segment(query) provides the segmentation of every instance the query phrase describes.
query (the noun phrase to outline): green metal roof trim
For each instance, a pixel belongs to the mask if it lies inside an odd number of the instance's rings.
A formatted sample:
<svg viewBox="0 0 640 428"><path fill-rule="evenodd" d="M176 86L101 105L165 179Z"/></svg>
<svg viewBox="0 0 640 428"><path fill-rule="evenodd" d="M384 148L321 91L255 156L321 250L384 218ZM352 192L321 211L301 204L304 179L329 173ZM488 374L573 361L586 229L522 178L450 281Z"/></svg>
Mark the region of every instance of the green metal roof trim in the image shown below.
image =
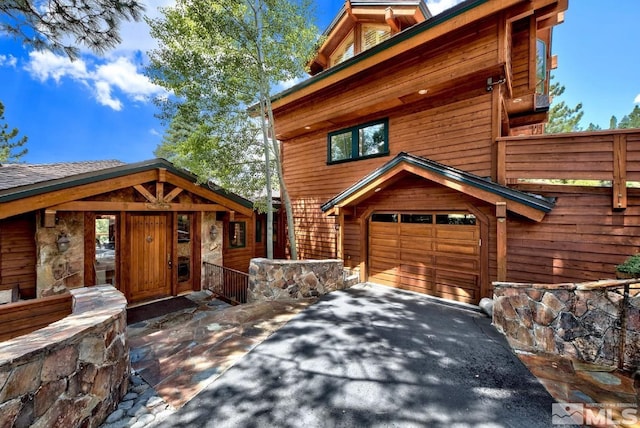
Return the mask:
<svg viewBox="0 0 640 428"><path fill-rule="evenodd" d="M288 89L277 94L272 97L272 102L274 102L328 77L336 73L376 54L400 43L453 18L465 12L489 1L490 0L467 0L430 18L423 22L415 25L397 34L383 42L355 56L348 60L330 68Z"/></svg>
<svg viewBox="0 0 640 428"><path fill-rule="evenodd" d="M400 152L397 156L321 206L321 211L326 212L356 192L363 188L400 163L405 162L423 169L464 184L478 188L541 211L548 214L555 205L555 200L548 198L519 191L496 183L471 173L447 166L431 160L410 154L405 152Z"/></svg>
<svg viewBox="0 0 640 428"><path fill-rule="evenodd" d="M85 173L67 176L67 177L40 182L33 184L11 188L0 191L0 203L8 202L24 198L38 195L54 191L67 189L73 187L97 182L101 181L156 169L163 168L175 175L187 180L201 187L235 202L248 208L253 209L253 203L250 201L236 194L227 191L221 188L213 188L204 184L198 184L198 177L187 171L177 167L165 159L158 158L155 159L103 169Z"/></svg>

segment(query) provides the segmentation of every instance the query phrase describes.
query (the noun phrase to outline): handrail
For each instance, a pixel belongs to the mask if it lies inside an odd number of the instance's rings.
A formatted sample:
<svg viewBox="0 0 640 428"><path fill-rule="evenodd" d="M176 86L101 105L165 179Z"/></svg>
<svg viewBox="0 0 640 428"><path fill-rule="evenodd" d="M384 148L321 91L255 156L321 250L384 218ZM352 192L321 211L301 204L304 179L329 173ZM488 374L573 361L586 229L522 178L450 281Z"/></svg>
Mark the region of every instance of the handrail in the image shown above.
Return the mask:
<svg viewBox="0 0 640 428"><path fill-rule="evenodd" d="M218 296L218 298L234 305L242 304L247 302L249 275L246 273L222 266L203 261L204 270L203 285L208 289Z"/></svg>

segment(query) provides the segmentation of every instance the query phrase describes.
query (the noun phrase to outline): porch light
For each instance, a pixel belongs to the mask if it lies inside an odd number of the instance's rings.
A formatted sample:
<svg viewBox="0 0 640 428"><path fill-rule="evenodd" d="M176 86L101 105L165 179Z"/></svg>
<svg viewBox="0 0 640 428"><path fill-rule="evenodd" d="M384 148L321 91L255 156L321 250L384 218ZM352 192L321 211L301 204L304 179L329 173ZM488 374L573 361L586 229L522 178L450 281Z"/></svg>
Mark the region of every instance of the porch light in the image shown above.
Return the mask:
<svg viewBox="0 0 640 428"><path fill-rule="evenodd" d="M217 236L218 232L216 226L214 225L212 225L210 229L209 235L210 235L211 240L215 240Z"/></svg>
<svg viewBox="0 0 640 428"><path fill-rule="evenodd" d="M428 93L428 89L420 89L418 92L419 95L424 95Z"/></svg>
<svg viewBox="0 0 640 428"><path fill-rule="evenodd" d="M62 253L66 252L70 247L70 240L66 234L67 233L62 233L58 238L56 242L57 244L58 250L61 254Z"/></svg>

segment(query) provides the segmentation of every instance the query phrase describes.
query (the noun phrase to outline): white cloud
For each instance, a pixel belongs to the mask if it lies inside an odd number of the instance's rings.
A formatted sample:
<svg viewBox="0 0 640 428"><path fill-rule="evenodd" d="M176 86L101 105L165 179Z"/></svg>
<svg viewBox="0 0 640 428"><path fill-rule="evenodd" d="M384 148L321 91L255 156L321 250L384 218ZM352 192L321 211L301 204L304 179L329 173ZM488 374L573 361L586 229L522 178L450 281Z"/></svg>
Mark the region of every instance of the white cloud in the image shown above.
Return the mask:
<svg viewBox="0 0 640 428"><path fill-rule="evenodd" d="M165 95L164 89L150 82L148 78L141 73L131 59L121 56L112 58L103 64L96 64L80 59L71 62L66 56L56 55L47 51L42 52L30 52L29 61L25 68L33 77L43 82L52 79L59 84L62 78L67 78L91 88L96 100L101 104L118 111L123 109L122 96L137 102L148 102L152 97Z"/></svg>
<svg viewBox="0 0 640 428"><path fill-rule="evenodd" d="M430 11L434 16L456 5L463 0L428 0L427 5Z"/></svg>
<svg viewBox="0 0 640 428"><path fill-rule="evenodd" d="M149 130L149 132L150 134L156 136L162 136L162 133L154 128L153 128Z"/></svg>
<svg viewBox="0 0 640 428"><path fill-rule="evenodd" d="M0 55L0 66L8 66L14 68L16 67L17 62L17 58L10 54L8 55Z"/></svg>
<svg viewBox="0 0 640 428"><path fill-rule="evenodd" d="M62 77L70 77L76 80L82 80L87 79L88 75L85 62L81 60L71 61L66 57L57 55L49 51L34 51L29 53L30 59L25 68L32 76L43 82L52 77L58 84Z"/></svg>
<svg viewBox="0 0 640 428"><path fill-rule="evenodd" d="M121 101L113 97L111 91L111 87L107 82L103 81L96 81L95 84L95 89L96 97L99 103L106 106L110 107L114 110L119 111L122 109L122 105Z"/></svg>
<svg viewBox="0 0 640 428"><path fill-rule="evenodd" d="M639 104L640 104L640 94L638 94L634 100L634 103Z"/></svg>

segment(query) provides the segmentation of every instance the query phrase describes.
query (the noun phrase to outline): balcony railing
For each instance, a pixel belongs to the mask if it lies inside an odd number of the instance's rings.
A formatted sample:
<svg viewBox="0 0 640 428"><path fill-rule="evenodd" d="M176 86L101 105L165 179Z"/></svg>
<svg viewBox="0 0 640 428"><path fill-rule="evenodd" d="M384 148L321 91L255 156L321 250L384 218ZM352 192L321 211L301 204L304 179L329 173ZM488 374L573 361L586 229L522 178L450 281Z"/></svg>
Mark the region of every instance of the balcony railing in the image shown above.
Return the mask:
<svg viewBox="0 0 640 428"><path fill-rule="evenodd" d="M529 136L523 137L505 137L497 139L497 181L502 184L509 184L521 181L548 180L562 180L566 181L589 180L599 182L611 187L613 196L612 205L614 209L625 209L627 205L627 188L629 182L640 182L640 130L632 129Z"/></svg>
<svg viewBox="0 0 640 428"><path fill-rule="evenodd" d="M206 262L204 262L204 268L203 286L211 291L218 296L218 298L234 305L245 303L247 302L247 296L249 277L247 273L242 272Z"/></svg>

